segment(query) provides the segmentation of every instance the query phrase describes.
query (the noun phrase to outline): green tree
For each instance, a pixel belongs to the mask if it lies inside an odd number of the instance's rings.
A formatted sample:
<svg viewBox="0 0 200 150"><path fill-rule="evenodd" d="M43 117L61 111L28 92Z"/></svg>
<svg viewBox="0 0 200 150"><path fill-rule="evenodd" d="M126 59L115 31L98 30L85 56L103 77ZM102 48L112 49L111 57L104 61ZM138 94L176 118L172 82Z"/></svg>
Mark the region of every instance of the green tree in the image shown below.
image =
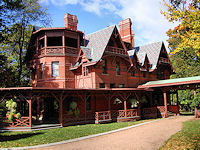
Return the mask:
<svg viewBox="0 0 200 150"><path fill-rule="evenodd" d="M198 57L200 57L200 23L199 25L200 17L200 0L170 0L167 2L164 0L164 5L166 6L167 10L168 11L162 11L162 12L169 22L180 22L178 23L180 24L173 29L169 29L167 33L169 37L169 46L171 54L172 55L178 52L186 50L191 50L191 49L195 52Z"/></svg>
<svg viewBox="0 0 200 150"><path fill-rule="evenodd" d="M23 5L22 4L22 0L1 0L0 3L0 43L3 40L2 31L4 31L8 25L12 23L15 19L12 17L11 17L13 13L14 13L20 9L22 9Z"/></svg>
<svg viewBox="0 0 200 150"><path fill-rule="evenodd" d="M49 24L50 20L48 17L47 13L47 9L42 8L39 3L39 0L22 0L21 3L22 7L16 11L14 12L16 13L12 14L12 18L16 18L14 22L11 26L7 26L4 31L3 34L4 39L2 43L1 44L1 54L2 54L8 57L8 60L12 62L12 66L16 71L17 78L17 82L16 86L27 86L28 80L29 82L29 77L30 77L28 68L25 66L25 62L24 60L29 41L32 33L32 28L33 30L32 24L40 24L44 26L45 25Z"/></svg>

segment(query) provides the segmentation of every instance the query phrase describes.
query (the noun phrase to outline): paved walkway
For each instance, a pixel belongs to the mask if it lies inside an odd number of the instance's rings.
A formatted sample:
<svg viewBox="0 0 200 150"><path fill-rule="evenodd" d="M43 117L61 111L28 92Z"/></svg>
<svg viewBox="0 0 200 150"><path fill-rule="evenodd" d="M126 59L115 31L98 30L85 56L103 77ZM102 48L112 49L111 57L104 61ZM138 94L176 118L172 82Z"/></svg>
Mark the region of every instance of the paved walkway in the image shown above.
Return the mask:
<svg viewBox="0 0 200 150"><path fill-rule="evenodd" d="M164 144L166 140L170 138L172 135L181 130L182 126L182 122L189 120L193 118L192 116L179 116L177 117L172 117L168 119L165 119L147 124L143 125L133 128L114 133L96 137L70 143L46 147L42 147L41 149L33 149L36 150L56 150L89 150L155 150L157 149Z"/></svg>

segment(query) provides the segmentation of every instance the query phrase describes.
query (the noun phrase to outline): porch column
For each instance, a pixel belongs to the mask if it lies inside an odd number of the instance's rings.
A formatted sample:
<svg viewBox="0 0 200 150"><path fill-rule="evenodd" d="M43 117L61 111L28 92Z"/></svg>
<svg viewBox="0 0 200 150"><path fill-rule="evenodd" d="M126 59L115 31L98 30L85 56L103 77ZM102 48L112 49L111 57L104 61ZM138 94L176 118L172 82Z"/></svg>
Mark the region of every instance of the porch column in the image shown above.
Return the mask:
<svg viewBox="0 0 200 150"><path fill-rule="evenodd" d="M125 95L124 100L124 108L125 114L125 118L127 118L127 100Z"/></svg>
<svg viewBox="0 0 200 150"><path fill-rule="evenodd" d="M32 96L32 93L30 93L28 102L29 104L29 127L32 127L32 98L31 100Z"/></svg>
<svg viewBox="0 0 200 150"><path fill-rule="evenodd" d="M108 110L110 111L109 115L109 119L111 119L111 108L110 104L111 98L110 93L108 93Z"/></svg>
<svg viewBox="0 0 200 150"><path fill-rule="evenodd" d="M197 114L198 116L197 112L197 108L195 106L195 118L198 118ZM196 89L194 89L194 93L193 91L194 94L194 98L196 95Z"/></svg>
<svg viewBox="0 0 200 150"><path fill-rule="evenodd" d="M62 108L63 104L63 100L64 99L60 98L59 103L59 121L61 125L62 127L63 125L63 106Z"/></svg>
<svg viewBox="0 0 200 150"><path fill-rule="evenodd" d="M164 118L167 118L167 95L165 89L163 92L164 99L165 111Z"/></svg>
<svg viewBox="0 0 200 150"><path fill-rule="evenodd" d="M39 118L40 114L39 115L40 107L40 100L39 102L40 98L38 96L37 98L37 112L36 119L38 122Z"/></svg>
<svg viewBox="0 0 200 150"><path fill-rule="evenodd" d="M179 106L179 100L178 95L178 91L176 92L177 104L178 110L177 115L180 115Z"/></svg>
<svg viewBox="0 0 200 150"><path fill-rule="evenodd" d="M86 94L84 94L84 101L85 111L84 109L85 113L84 111L85 115L84 119L86 122L87 113L86 104L87 98L88 98Z"/></svg>

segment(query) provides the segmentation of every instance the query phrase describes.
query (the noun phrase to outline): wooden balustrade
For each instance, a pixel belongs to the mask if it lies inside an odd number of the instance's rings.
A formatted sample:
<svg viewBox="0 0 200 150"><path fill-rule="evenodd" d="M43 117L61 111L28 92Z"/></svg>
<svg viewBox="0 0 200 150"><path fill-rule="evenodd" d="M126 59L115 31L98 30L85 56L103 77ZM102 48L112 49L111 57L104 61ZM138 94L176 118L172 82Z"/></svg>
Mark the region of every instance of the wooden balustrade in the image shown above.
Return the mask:
<svg viewBox="0 0 200 150"><path fill-rule="evenodd" d="M46 50L46 55L50 55L59 54L64 54L63 49L63 47L62 46L59 46L55 47L47 47Z"/></svg>
<svg viewBox="0 0 200 150"><path fill-rule="evenodd" d="M128 118L134 117L137 116L137 109L128 109L127 111L123 110L118 110L106 111L96 112L95 117L95 122L97 123L109 120L109 121L113 119Z"/></svg>
<svg viewBox="0 0 200 150"><path fill-rule="evenodd" d="M144 118L157 118L157 108L156 107L152 107L150 108L143 108L142 113Z"/></svg>
<svg viewBox="0 0 200 150"><path fill-rule="evenodd" d="M79 51L79 48L75 48L66 46L65 47L61 46L50 46L48 47L44 48L46 47L44 47L38 50L38 56L51 55L65 55L63 54L70 55L78 55Z"/></svg>
<svg viewBox="0 0 200 150"><path fill-rule="evenodd" d="M175 114L179 113L179 109L177 105L169 105L168 107L168 111L173 113L177 113Z"/></svg>
<svg viewBox="0 0 200 150"><path fill-rule="evenodd" d="M118 54L126 55L126 53L124 49L115 47L107 46L106 51L109 52L113 53Z"/></svg>
<svg viewBox="0 0 200 150"><path fill-rule="evenodd" d="M29 121L30 118L28 117L22 117L18 119L16 118L14 118L12 122L7 119L8 118L3 118L4 122L3 121L4 127L29 127L30 126Z"/></svg>

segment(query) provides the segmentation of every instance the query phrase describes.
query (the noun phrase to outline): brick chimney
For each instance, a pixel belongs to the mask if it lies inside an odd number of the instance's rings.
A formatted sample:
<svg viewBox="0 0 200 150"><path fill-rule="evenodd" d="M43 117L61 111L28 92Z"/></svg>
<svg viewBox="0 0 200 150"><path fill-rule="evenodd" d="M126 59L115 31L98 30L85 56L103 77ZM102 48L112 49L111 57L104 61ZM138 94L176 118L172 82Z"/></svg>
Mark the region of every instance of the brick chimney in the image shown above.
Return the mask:
<svg viewBox="0 0 200 150"><path fill-rule="evenodd" d="M131 44L132 48L134 47L134 31L131 30L132 23L130 18L128 18L119 22L120 33L121 37L124 42L127 42Z"/></svg>
<svg viewBox="0 0 200 150"><path fill-rule="evenodd" d="M66 13L64 17L65 27L68 29L72 30L77 31L77 28L78 20L76 15L72 15L68 13Z"/></svg>

